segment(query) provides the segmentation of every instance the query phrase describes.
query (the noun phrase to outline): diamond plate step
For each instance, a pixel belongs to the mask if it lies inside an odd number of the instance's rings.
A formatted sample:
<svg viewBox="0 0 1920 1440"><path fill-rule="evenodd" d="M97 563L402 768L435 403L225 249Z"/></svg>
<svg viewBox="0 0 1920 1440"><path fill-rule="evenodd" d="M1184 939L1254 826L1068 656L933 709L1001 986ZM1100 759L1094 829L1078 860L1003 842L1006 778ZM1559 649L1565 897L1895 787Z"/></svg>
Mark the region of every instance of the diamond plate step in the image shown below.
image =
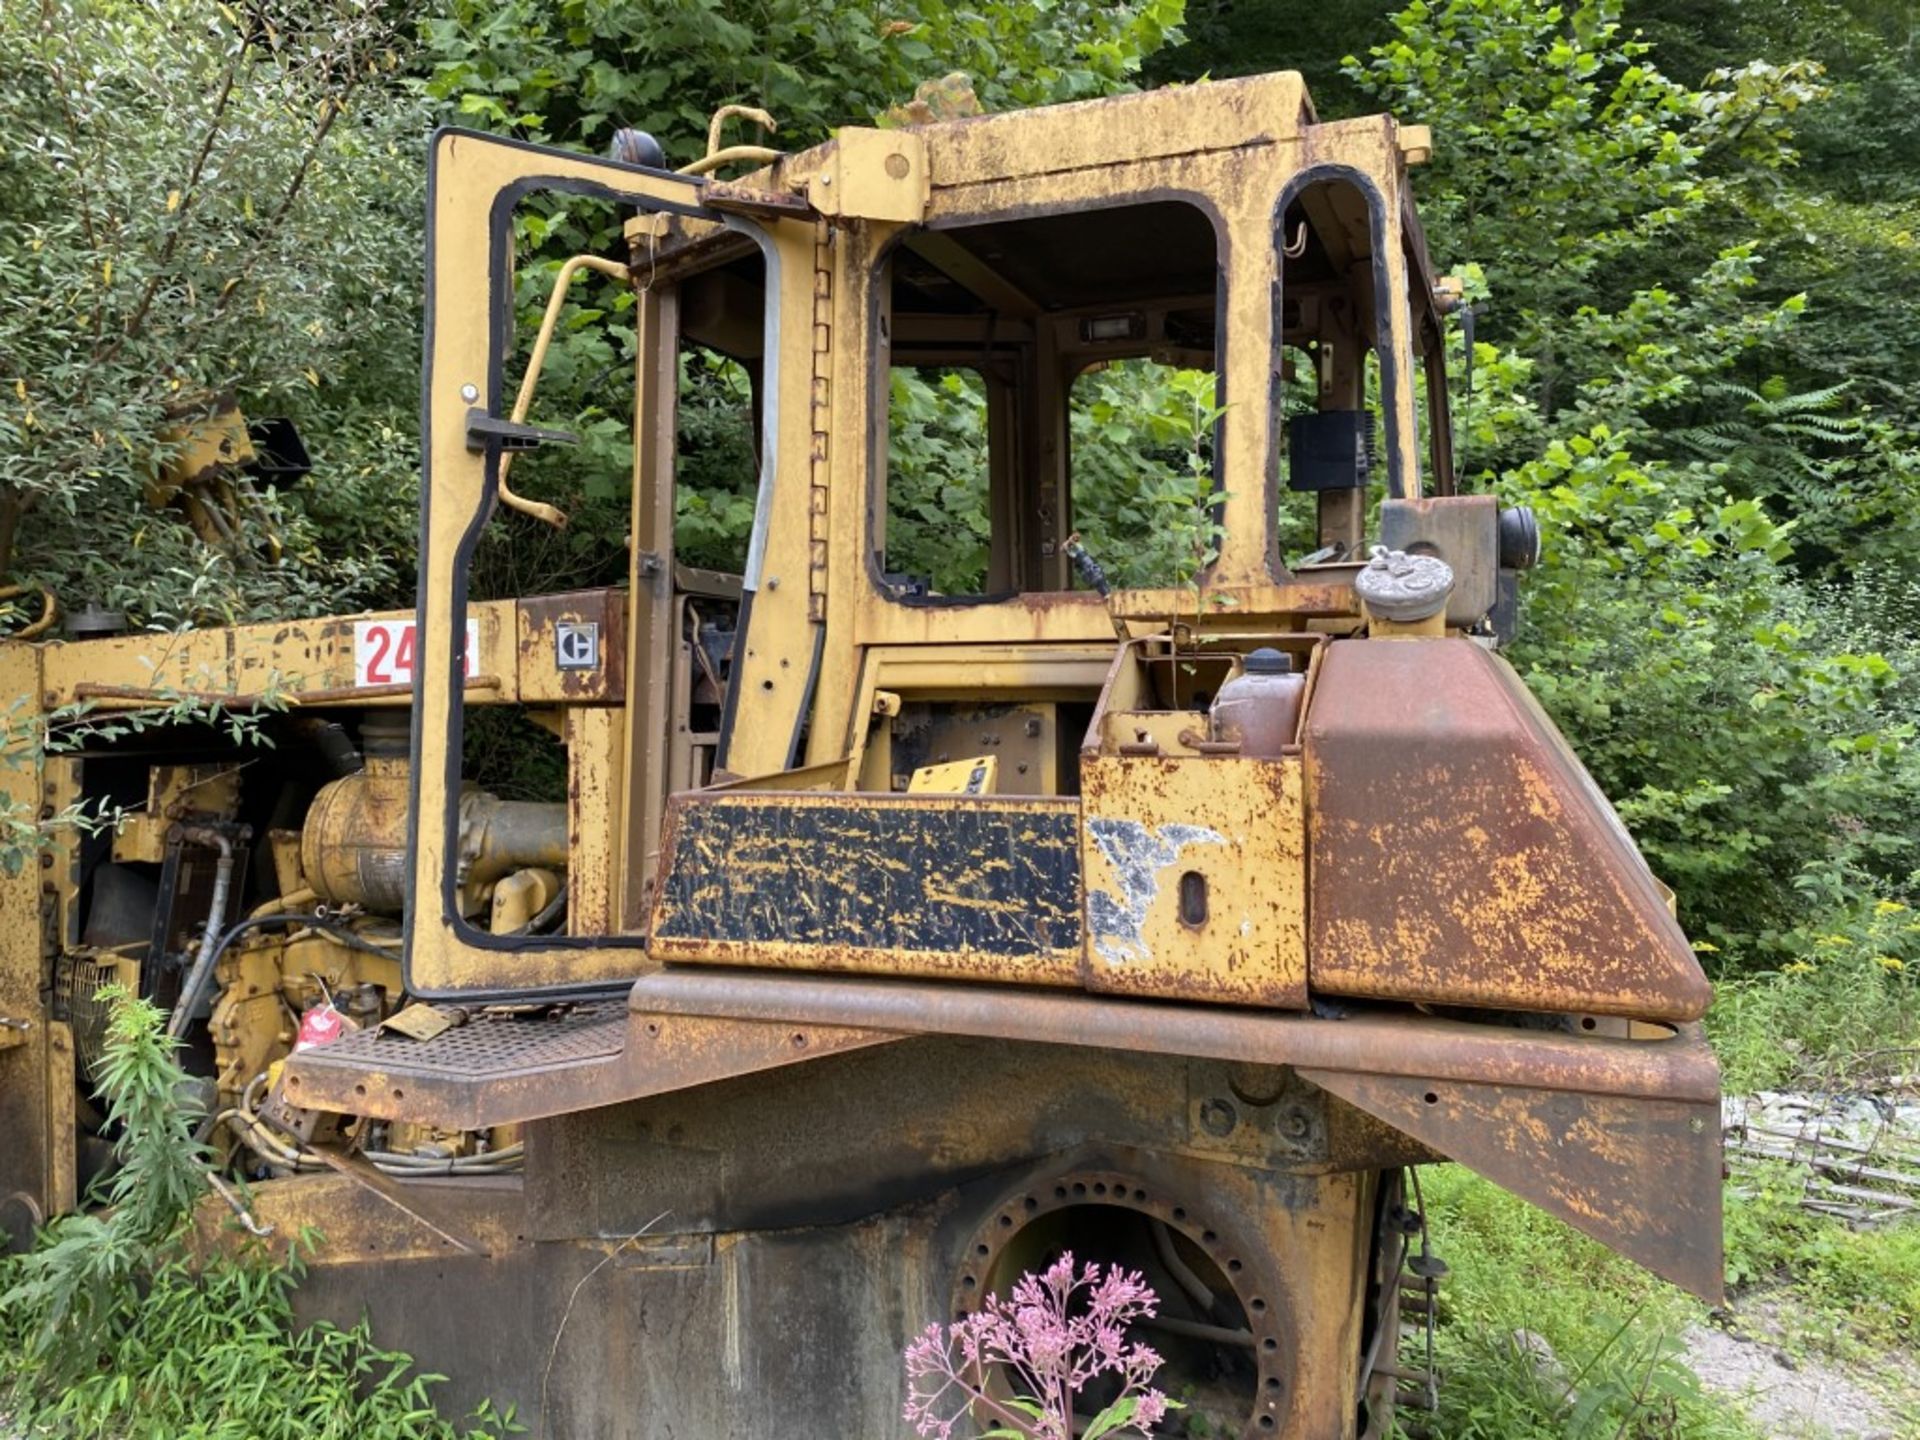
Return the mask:
<svg viewBox="0 0 1920 1440"><path fill-rule="evenodd" d="M899 1038L877 1030L635 1012L623 999L525 1014L483 1012L425 1042L378 1029L359 1031L289 1058L285 1080L287 1099L296 1106L460 1129L480 1129L563 1114L811 1059L821 1054Z"/></svg>

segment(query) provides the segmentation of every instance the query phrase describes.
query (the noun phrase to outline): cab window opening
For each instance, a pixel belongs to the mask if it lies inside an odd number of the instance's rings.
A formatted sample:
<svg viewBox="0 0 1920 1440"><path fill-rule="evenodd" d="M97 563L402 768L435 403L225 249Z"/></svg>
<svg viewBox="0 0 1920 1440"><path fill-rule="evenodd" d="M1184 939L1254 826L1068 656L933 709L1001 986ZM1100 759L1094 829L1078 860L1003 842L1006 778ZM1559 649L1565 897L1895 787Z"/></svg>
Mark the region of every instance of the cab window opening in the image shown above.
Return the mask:
<svg viewBox="0 0 1920 1440"><path fill-rule="evenodd" d="M679 564L734 575L745 571L761 469L763 416L761 402L764 380L765 260L757 251L680 282L674 468L674 552Z"/></svg>
<svg viewBox="0 0 1920 1440"><path fill-rule="evenodd" d="M1148 357L1093 362L1075 378L1070 397L1071 482L1077 529L1088 552L1099 559L1111 584L1125 588L1167 588L1187 585L1210 564L1218 548L1215 495L1216 381L1213 370ZM1069 575L1074 588L1085 588L1085 580L1076 571Z"/></svg>
<svg viewBox="0 0 1920 1440"><path fill-rule="evenodd" d="M992 454L987 380L978 370L955 366L893 366L888 377L888 498L882 569L900 584L926 583L934 594L976 594L987 589L991 547L989 466Z"/></svg>
<svg viewBox="0 0 1920 1440"><path fill-rule="evenodd" d="M885 445L876 447L871 555L882 593L908 603L970 602L1081 586L1064 544L1076 532L1118 585L1163 586L1187 583L1210 563L1217 541L1215 357L1220 343L1218 242L1210 213L1188 200L1159 200L908 234L889 252L877 291L877 335L891 371L876 395L886 421Z"/></svg>
<svg viewBox="0 0 1920 1440"><path fill-rule="evenodd" d="M625 534L628 505L636 341L634 297L627 283L599 267L622 265L621 208L606 199L554 190L536 190L520 198L513 215L511 337L501 375L501 413L511 415L536 359L537 339L555 288L565 282L561 308L534 378L524 423L567 431L578 443L544 446L515 455L504 474L504 486L534 507L550 507L568 519L565 532L538 514L502 502L479 536L468 568L471 601L517 597L533 589L581 589L620 583L626 575Z"/></svg>
<svg viewBox="0 0 1920 1440"><path fill-rule="evenodd" d="M707 783L715 763L743 612L741 588L763 469L763 408L773 363L766 346L768 263L762 250L721 234L698 240L671 272L635 291L619 239L629 210L616 202L536 190L523 197L514 215L512 293L501 319L502 411L524 404L524 424L571 434L576 442L523 451L502 467L502 499L475 535L468 602L540 595L545 616L580 592L626 589L628 625L661 637L638 660L640 683L628 688L650 711L626 736L625 766L638 778L629 829L657 827L666 794ZM492 794L575 810L585 803L580 776L601 759L575 750L575 728L549 707L471 705L456 697L450 730L464 780L480 779ZM563 927L572 938L588 939L644 929L642 908L631 902L617 918L568 912ZM595 619L598 658L585 667L606 673L620 636ZM455 921L468 943L486 943L465 915ZM635 406L641 394L651 422L635 431ZM645 860L632 894L645 893Z"/></svg>
<svg viewBox="0 0 1920 1440"><path fill-rule="evenodd" d="M1393 399L1386 386L1413 383L1407 363L1395 364L1389 353L1388 302L1387 264L1380 243L1386 230L1377 193L1343 174L1304 177L1283 197L1275 237L1282 282L1277 340L1292 363L1279 366L1274 402L1283 478L1276 517L1277 559L1290 566L1349 563L1363 557L1380 495L1419 480L1397 476L1392 434Z"/></svg>

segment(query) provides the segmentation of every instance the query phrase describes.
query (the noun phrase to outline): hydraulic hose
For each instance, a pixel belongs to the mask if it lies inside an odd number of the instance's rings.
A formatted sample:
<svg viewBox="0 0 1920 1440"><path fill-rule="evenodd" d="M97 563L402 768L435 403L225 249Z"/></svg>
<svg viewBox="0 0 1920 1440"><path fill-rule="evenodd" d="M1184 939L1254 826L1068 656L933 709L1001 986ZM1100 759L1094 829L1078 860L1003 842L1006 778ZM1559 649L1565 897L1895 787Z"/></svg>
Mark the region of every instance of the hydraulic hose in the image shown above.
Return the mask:
<svg viewBox="0 0 1920 1440"><path fill-rule="evenodd" d="M181 839L217 848L219 852L212 897L199 951L168 1020L166 1035L177 1039L184 1031L212 975L215 963L226 946L221 934L225 919L234 866L234 852L231 838L221 830L197 826L181 828L178 832Z"/></svg>
<svg viewBox="0 0 1920 1440"><path fill-rule="evenodd" d="M398 1177L501 1174L520 1169L524 1161L524 1146L517 1142L499 1149L462 1156L435 1157L405 1152L368 1150L363 1154L381 1172ZM272 1130L244 1100L241 1106L221 1112L215 1122L230 1126L252 1154L265 1163L290 1170L318 1171L329 1167L305 1146Z"/></svg>

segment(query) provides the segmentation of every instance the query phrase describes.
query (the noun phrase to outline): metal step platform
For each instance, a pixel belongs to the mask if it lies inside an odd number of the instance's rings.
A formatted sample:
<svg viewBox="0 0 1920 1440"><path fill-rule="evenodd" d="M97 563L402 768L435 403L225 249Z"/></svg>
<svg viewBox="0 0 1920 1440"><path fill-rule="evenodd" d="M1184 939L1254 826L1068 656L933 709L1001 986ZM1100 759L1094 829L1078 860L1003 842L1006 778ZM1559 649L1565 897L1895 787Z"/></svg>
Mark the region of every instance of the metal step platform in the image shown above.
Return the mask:
<svg viewBox="0 0 1920 1440"><path fill-rule="evenodd" d="M636 1013L624 1000L478 1011L432 1039L416 1040L389 1030L365 1029L289 1058L285 1081L287 1099L296 1106L463 1129L491 1128L666 1092L901 1037L868 1028L767 1023Z"/></svg>

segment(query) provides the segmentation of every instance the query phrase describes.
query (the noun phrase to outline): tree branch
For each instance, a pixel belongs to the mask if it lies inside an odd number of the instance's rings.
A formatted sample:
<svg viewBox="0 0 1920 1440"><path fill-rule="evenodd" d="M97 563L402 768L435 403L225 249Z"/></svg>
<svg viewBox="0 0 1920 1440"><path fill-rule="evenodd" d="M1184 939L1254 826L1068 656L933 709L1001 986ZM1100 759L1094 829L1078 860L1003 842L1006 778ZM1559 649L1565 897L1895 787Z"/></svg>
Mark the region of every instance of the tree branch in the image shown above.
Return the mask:
<svg viewBox="0 0 1920 1440"><path fill-rule="evenodd" d="M185 230L205 167L212 153L236 85L240 68L245 56L244 39L230 59L203 138L181 193L181 201L175 222L154 261L153 268L140 299L117 337L104 353L96 353L96 363L105 364L116 358L128 340L138 332L152 306L168 265Z"/></svg>

